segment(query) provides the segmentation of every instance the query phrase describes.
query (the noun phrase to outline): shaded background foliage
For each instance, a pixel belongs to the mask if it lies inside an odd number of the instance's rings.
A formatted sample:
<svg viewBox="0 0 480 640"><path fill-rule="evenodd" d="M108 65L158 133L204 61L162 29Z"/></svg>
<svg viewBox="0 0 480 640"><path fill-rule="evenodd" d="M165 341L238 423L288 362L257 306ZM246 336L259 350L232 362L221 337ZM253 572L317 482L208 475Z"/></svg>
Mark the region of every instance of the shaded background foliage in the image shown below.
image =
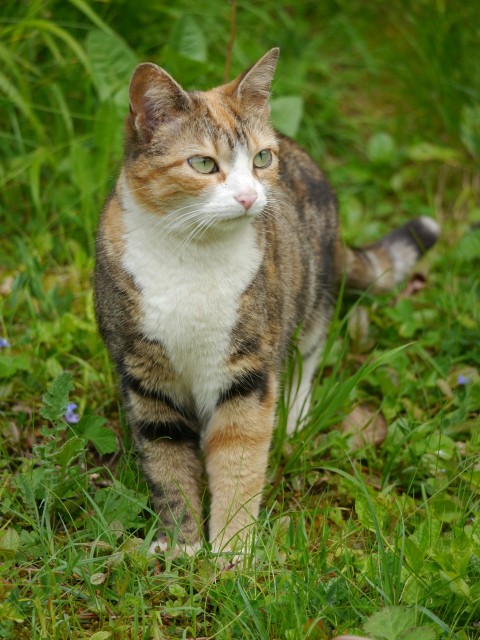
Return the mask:
<svg viewBox="0 0 480 640"><path fill-rule="evenodd" d="M272 46L280 45L282 54L274 85L273 121L283 130L296 136L331 173L341 195L343 182L357 182L364 207L376 206L375 190L369 189L371 181L384 182L384 190L401 196L404 182L426 185L433 198L436 188L437 162L449 164L447 182L460 179L459 170L473 170L473 161L479 159L480 113L479 108L480 72L475 53L478 35L474 26L478 15L478 3L418 1L404 2L304 2L287 4L239 2L236 35L232 58L232 75L240 72ZM8 2L3 5L0 87L2 95L2 217L5 233L14 224L19 232L41 233L58 226L60 243L72 237L85 248L93 241L98 205L111 187L121 156L121 122L127 110L127 82L136 61L151 60L163 65L188 88L204 89L222 82L230 33L231 5L225 2L194 3L180 0L170 6L161 2L100 2L39 0L31 2ZM378 176L373 175L361 165L368 159L378 165ZM409 203L408 193L402 204L409 215L418 203ZM54 243L52 257L62 260L63 248ZM422 171L409 163L423 162Z"/></svg>

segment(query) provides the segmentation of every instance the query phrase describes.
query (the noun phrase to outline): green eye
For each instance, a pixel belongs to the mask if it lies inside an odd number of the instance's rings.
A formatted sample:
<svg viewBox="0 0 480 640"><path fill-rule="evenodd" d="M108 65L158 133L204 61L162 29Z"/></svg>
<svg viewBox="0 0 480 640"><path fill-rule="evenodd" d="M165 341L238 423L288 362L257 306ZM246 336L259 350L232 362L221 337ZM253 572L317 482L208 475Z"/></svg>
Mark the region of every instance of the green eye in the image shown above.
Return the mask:
<svg viewBox="0 0 480 640"><path fill-rule="evenodd" d="M210 174L218 172L218 167L215 161L209 157L205 157L197 156L189 159L188 158L188 162L193 169L200 173L205 174Z"/></svg>
<svg viewBox="0 0 480 640"><path fill-rule="evenodd" d="M266 168L271 164L272 160L272 153L270 149L266 149L261 151L254 157L253 161L254 167L259 168Z"/></svg>

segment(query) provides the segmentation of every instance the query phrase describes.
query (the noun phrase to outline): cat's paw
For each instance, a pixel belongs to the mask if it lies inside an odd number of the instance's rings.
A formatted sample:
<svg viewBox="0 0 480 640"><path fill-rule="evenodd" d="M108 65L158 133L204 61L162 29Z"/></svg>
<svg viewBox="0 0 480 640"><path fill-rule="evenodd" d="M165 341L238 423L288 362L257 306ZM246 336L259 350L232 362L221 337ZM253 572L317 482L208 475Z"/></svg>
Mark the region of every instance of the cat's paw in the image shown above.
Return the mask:
<svg viewBox="0 0 480 640"><path fill-rule="evenodd" d="M148 553L154 555L166 552L168 548L168 542L167 538L160 537L152 543L149 547Z"/></svg>
<svg viewBox="0 0 480 640"><path fill-rule="evenodd" d="M238 554L234 555L229 554L227 555L219 555L215 557L215 565L218 570L222 572L232 571L241 566L244 560L243 556Z"/></svg>
<svg viewBox="0 0 480 640"><path fill-rule="evenodd" d="M220 551L212 549L212 558L216 567L220 572L233 571L237 569L242 570L250 569L259 562L259 558L253 553L251 549L247 547L248 548L242 548L228 549L224 548Z"/></svg>
<svg viewBox="0 0 480 640"><path fill-rule="evenodd" d="M171 545L167 537L161 536L151 544L149 548L149 553L153 555L164 554L172 559L182 556L193 557L203 546L198 542L191 545L186 544L182 545L182 544Z"/></svg>

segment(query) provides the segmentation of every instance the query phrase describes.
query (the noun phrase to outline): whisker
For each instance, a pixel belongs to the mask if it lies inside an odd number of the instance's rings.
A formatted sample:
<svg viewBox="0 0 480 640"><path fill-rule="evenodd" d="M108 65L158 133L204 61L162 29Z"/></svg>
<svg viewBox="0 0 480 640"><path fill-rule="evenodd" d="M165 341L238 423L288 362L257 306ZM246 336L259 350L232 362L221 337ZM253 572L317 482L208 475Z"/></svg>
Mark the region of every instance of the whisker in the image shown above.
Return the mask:
<svg viewBox="0 0 480 640"><path fill-rule="evenodd" d="M195 237L207 223L205 220L204 220L192 230L182 243L179 249L179 252L183 252L183 251L195 238Z"/></svg>
<svg viewBox="0 0 480 640"><path fill-rule="evenodd" d="M180 228L185 227L186 232L192 225L196 226L199 220L201 220L204 215L202 210L197 209L192 211L187 211L180 215L173 218L165 224L165 218L163 217L154 225L152 227L151 234L158 234L157 238L160 242L171 236ZM134 229L127 231L127 233L135 233ZM160 229L160 233L157 232L162 225L166 225Z"/></svg>

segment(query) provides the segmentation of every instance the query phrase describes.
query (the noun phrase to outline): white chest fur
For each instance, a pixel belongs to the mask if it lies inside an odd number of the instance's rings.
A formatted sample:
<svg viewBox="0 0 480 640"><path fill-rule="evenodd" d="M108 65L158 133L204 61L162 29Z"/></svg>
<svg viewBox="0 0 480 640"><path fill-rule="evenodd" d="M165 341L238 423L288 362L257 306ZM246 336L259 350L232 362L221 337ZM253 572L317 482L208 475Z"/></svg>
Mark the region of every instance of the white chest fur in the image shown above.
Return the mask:
<svg viewBox="0 0 480 640"><path fill-rule="evenodd" d="M184 391L192 396L199 414L207 417L214 409L220 391L228 382L225 365L233 328L236 322L240 296L247 287L259 266L261 257L257 246L255 230L251 224L246 223L234 228L211 242L191 243L183 247L180 239L165 234L158 216L142 210L130 197L124 198L125 246L123 265L134 278L141 291L143 317L142 330L147 338L161 341L165 347L173 366L181 378Z"/></svg>

